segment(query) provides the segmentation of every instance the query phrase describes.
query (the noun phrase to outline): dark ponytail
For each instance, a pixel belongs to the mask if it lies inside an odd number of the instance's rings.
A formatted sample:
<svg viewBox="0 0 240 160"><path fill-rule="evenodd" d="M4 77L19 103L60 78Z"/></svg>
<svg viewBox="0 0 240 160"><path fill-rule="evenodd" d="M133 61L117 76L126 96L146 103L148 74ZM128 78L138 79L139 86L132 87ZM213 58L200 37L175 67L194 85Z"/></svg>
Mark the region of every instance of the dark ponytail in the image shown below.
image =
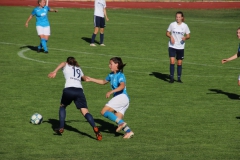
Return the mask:
<svg viewBox="0 0 240 160"><path fill-rule="evenodd" d="M76 61L74 57L68 57L66 62L70 65L79 67L79 65L77 61Z"/></svg>
<svg viewBox="0 0 240 160"><path fill-rule="evenodd" d="M126 64L123 64L122 59L119 57L114 57L109 60L112 60L115 64L118 63L118 71L123 72L123 68L124 68Z"/></svg>

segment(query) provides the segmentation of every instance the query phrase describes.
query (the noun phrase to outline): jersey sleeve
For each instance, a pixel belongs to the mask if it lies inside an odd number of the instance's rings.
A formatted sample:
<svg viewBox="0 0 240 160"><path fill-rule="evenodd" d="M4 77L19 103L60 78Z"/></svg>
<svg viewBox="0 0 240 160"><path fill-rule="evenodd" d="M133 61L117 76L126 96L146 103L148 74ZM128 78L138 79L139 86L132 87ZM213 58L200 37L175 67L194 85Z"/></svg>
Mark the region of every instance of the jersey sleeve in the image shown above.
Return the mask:
<svg viewBox="0 0 240 160"><path fill-rule="evenodd" d="M172 23L171 23L168 28L167 31L170 32L172 31Z"/></svg>
<svg viewBox="0 0 240 160"><path fill-rule="evenodd" d="M108 74L108 76L104 79L109 82L111 81L110 76L110 74Z"/></svg>
<svg viewBox="0 0 240 160"><path fill-rule="evenodd" d="M32 16L35 16L36 14L35 9L33 9L33 11L31 13Z"/></svg>
<svg viewBox="0 0 240 160"><path fill-rule="evenodd" d="M125 84L126 82L126 80L124 74L121 74L121 76L119 76L118 83L124 82Z"/></svg>
<svg viewBox="0 0 240 160"><path fill-rule="evenodd" d="M189 25L186 25L186 29L185 33L188 34L190 34L190 30L188 26Z"/></svg>
<svg viewBox="0 0 240 160"><path fill-rule="evenodd" d="M46 8L49 12L50 11L50 7L48 6L46 6Z"/></svg>

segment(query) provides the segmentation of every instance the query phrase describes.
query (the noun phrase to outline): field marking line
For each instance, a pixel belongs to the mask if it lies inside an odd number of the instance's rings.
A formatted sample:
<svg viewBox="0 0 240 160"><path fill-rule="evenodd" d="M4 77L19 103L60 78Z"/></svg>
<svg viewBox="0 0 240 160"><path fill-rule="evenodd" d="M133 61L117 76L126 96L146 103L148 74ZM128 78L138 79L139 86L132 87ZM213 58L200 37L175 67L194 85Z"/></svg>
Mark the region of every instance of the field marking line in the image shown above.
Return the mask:
<svg viewBox="0 0 240 160"><path fill-rule="evenodd" d="M30 50L32 50L28 48L23 50L22 50L17 53L19 57L29 60L34 61L41 63L56 64L58 63L56 63L43 61L30 58L25 56L24 53ZM104 56L114 57L114 55L97 54L93 53L77 51L68 50L64 49L50 48L51 49L66 52L78 53L89 54L95 55ZM160 61L164 61L166 62L170 60L159 60L148 58L140 58L136 57L122 56L123 57L131 59L136 59L149 60ZM208 67L218 67L222 68L223 66L210 65L206 64L200 64L188 62L183 62L185 63L194 65L198 65ZM10 45L23 46L28 46L26 45L19 44L4 42L0 42L0 44ZM183 75L186 76L203 77L223 77L221 76L214 76L192 75ZM81 67L85 68L96 69L106 70L106 68L93 67L83 66ZM147 72L133 71L129 71L127 72L138 73L150 74L153 72ZM234 69L238 69L240 68L232 67L223 67L226 68Z"/></svg>

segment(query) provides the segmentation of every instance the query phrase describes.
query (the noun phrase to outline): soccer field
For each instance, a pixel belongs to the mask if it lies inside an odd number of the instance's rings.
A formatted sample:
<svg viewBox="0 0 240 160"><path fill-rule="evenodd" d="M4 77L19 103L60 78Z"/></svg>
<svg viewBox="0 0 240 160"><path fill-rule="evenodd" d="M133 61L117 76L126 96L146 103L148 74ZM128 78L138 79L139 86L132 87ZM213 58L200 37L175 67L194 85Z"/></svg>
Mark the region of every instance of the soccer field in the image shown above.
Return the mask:
<svg viewBox="0 0 240 160"><path fill-rule="evenodd" d="M89 43L93 30L93 9L67 9L59 8L59 13L49 13L49 19L51 26L51 36L48 42L49 54L37 53L33 48L39 44L35 26L35 19L31 20L27 29L25 23L33 8L29 7L0 7L0 29L0 50L1 54L0 63L1 82L0 125L1 130L0 139L0 159L42 159L46 160L63 159L79 160L112 159L117 160L124 159L163 159L170 160L180 159L184 160L200 159L240 159L240 118L239 97L240 89L237 85L240 66L239 59L223 65L221 59L229 57L237 52L239 41L236 36L236 31L239 26L239 20L240 10L183 10L186 22L191 30L191 38L186 42L183 66L182 84L176 82L172 84L168 83L169 66L168 49L168 39L165 35L169 24L175 20L175 9L161 10L154 10L108 9L109 21L105 30L105 47L90 47ZM107 101L105 95L110 89L109 84L102 86L87 82L82 82L90 111L103 136L103 141L97 141L91 127L72 103L67 109L66 126L63 136L54 135L53 128L58 126L58 109L64 83L63 75L60 71L55 79L48 79L47 76L60 62L65 61L68 56L74 56L80 64L84 74L95 78L104 79L110 71L108 67L109 59L114 56L120 56L126 64L124 71L127 81L127 88L130 98L130 106L126 113L125 119L135 134L134 138L126 140L122 139L123 133L115 133L116 125L100 115L100 111ZM43 115L43 123L39 125L33 125L29 123L31 115L37 112ZM95 38L99 43L99 35Z"/></svg>

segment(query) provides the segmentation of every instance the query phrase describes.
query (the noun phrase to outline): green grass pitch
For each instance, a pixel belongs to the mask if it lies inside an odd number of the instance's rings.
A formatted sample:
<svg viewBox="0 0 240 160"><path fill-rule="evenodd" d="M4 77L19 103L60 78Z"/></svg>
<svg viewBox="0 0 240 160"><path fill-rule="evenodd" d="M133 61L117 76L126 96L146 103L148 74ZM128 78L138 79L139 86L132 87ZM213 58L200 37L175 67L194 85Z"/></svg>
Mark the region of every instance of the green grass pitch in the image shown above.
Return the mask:
<svg viewBox="0 0 240 160"><path fill-rule="evenodd" d="M0 97L0 159L40 159L44 160L67 159L75 160L136 159L164 159L168 160L217 159L240 159L240 117L239 98L240 88L236 85L240 68L238 59L223 65L220 60L236 53L239 41L236 36L236 30L239 26L240 10L183 10L186 22L191 30L191 38L186 42L185 57L183 64L182 84L177 83L169 84L167 77L169 73L168 39L165 35L168 25L175 20L175 9L159 10L108 9L109 21L105 30L105 47L89 47L88 41L91 37L93 30L93 9L69 9L59 8L59 13L49 13L49 18L51 25L51 36L48 43L49 54L39 54L29 48L39 45L39 39L36 34L35 19L30 20L29 28L25 28L25 23L33 8L29 7L0 7L0 53L0 82L1 86ZM63 75L60 71L55 79L48 79L47 74L55 69L60 62L65 61L68 56L74 56L82 67L84 74L97 78L105 78L109 72L108 65L109 59L114 56L120 56L127 65L124 70L127 80L127 89L130 96L130 106L126 113L125 120L135 133L135 137L128 140L122 139L123 133L118 134L114 132L116 125L100 115L100 110L109 99L105 99L105 93L110 90L110 85L103 86L92 83L82 82L90 111L101 130L103 137L101 142L95 140L95 136L90 126L72 103L67 109L66 130L62 136L53 135L52 127L58 125L58 115L59 103L64 85ZM42 114L44 118L42 125L33 125L29 123L30 117L35 112ZM99 41L99 34L95 39Z"/></svg>

